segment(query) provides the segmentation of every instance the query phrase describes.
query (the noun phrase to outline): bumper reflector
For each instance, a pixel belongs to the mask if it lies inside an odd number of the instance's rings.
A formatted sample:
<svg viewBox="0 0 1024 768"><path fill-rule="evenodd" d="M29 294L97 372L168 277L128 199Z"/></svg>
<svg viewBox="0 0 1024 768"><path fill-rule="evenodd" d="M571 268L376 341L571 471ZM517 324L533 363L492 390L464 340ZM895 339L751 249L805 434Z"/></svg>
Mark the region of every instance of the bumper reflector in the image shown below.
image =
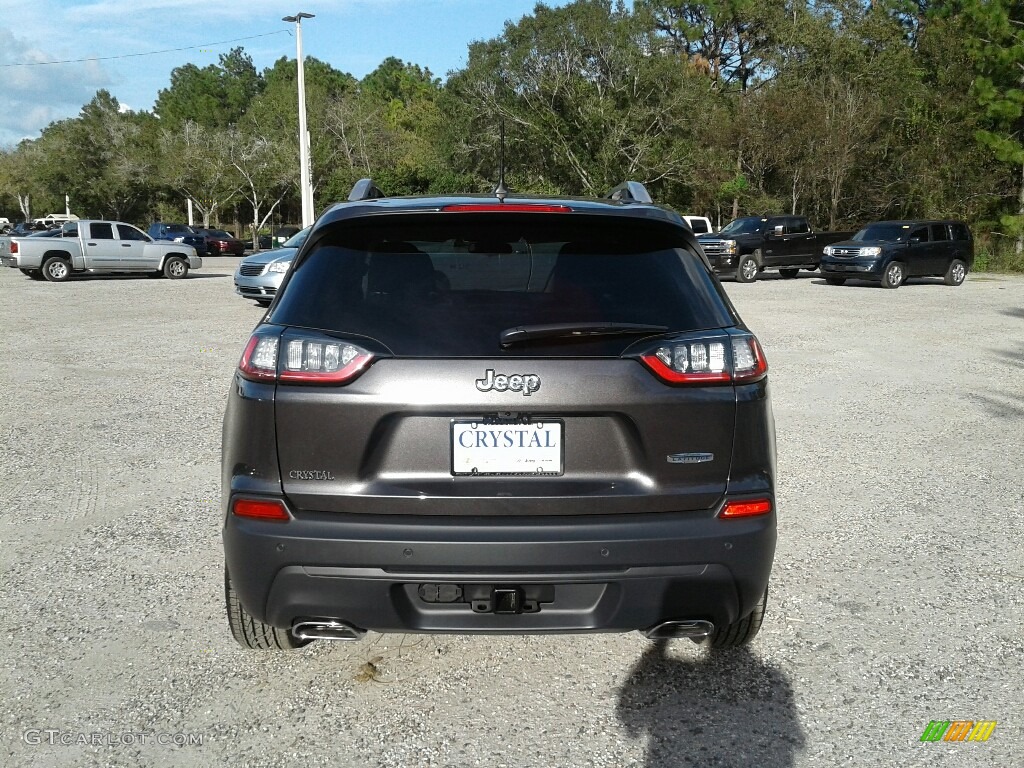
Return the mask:
<svg viewBox="0 0 1024 768"><path fill-rule="evenodd" d="M772 503L770 499L756 499L750 500L728 501L719 516L723 518L731 518L755 516L771 513L772 509Z"/></svg>
<svg viewBox="0 0 1024 768"><path fill-rule="evenodd" d="M232 506L232 512L235 516L273 521L288 522L291 518L282 502L273 500L234 499Z"/></svg>

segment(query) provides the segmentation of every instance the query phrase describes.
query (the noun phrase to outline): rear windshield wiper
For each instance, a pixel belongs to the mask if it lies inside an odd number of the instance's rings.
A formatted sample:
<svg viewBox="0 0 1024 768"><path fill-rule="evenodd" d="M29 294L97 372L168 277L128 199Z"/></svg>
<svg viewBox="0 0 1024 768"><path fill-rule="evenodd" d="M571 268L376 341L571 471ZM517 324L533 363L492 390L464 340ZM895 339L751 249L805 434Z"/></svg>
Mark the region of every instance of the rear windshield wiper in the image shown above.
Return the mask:
<svg viewBox="0 0 1024 768"><path fill-rule="evenodd" d="M555 323L518 326L501 331L500 338L501 347L507 347L513 344L531 340L565 338L579 339L594 336L631 335L660 334L669 330L668 326L617 322L578 322L576 323Z"/></svg>

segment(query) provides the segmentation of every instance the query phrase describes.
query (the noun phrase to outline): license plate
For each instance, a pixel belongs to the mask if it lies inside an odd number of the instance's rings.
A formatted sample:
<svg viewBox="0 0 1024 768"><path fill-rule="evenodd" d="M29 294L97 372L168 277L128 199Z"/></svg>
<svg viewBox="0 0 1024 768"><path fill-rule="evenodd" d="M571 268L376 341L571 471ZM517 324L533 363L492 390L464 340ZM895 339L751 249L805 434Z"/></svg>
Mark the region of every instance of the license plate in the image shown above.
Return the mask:
<svg viewBox="0 0 1024 768"><path fill-rule="evenodd" d="M452 475L560 475L563 470L563 423L559 421L520 423L494 423L463 421L453 421L451 428L452 456Z"/></svg>

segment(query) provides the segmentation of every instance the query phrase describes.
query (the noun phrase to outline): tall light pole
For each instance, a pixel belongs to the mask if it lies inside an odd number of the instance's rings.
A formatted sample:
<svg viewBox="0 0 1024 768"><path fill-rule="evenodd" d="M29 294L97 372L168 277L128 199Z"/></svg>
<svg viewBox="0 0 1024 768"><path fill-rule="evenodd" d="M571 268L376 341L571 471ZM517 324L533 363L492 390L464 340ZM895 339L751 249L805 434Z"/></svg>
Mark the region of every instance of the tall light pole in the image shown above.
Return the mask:
<svg viewBox="0 0 1024 768"><path fill-rule="evenodd" d="M313 194L310 170L310 153L306 114L304 74L304 62L302 48L302 42L301 23L302 19L315 18L314 14L300 12L292 16L285 16L282 20L296 25L297 62L298 70L299 145L300 153L300 180L302 208L302 226L306 227L313 223L314 215Z"/></svg>

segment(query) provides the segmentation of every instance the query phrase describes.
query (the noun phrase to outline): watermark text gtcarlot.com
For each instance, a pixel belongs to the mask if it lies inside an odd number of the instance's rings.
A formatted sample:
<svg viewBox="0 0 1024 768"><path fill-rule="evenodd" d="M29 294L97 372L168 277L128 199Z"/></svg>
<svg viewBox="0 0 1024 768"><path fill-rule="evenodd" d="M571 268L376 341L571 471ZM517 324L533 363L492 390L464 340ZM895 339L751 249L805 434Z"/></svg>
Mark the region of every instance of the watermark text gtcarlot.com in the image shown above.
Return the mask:
<svg viewBox="0 0 1024 768"><path fill-rule="evenodd" d="M22 733L22 739L27 745L92 746L134 746L153 745L173 747L199 746L203 744L204 734L186 733L178 732L172 733L145 731L97 732L78 732L55 729L28 729Z"/></svg>

